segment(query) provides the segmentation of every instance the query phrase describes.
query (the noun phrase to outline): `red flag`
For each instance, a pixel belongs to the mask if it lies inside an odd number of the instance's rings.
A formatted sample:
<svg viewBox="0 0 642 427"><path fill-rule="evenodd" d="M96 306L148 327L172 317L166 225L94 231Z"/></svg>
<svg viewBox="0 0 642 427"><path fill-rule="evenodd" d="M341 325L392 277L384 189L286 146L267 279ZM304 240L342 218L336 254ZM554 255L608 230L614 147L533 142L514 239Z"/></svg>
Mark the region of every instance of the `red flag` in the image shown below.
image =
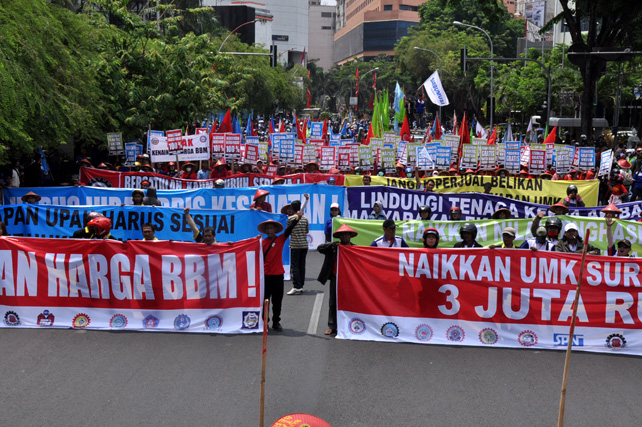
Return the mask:
<svg viewBox="0 0 642 427"><path fill-rule="evenodd" d="M328 131L327 118L324 118L324 121L322 131L322 138L325 140L327 137Z"/></svg>
<svg viewBox="0 0 642 427"><path fill-rule="evenodd" d="M464 112L464 116L459 130L460 141L458 149L458 160L461 159L463 148L463 144L470 144L471 140L470 139L470 133L467 122L466 115Z"/></svg>
<svg viewBox="0 0 642 427"><path fill-rule="evenodd" d="M432 140L431 126L427 126L425 136L424 134L423 142L426 143L431 142Z"/></svg>
<svg viewBox="0 0 642 427"><path fill-rule="evenodd" d="M282 133L286 132L284 120L282 119L280 120L279 131L277 132Z"/></svg>
<svg viewBox="0 0 642 427"><path fill-rule="evenodd" d="M376 71L373 75L373 84L372 88L376 90Z"/></svg>
<svg viewBox="0 0 642 427"><path fill-rule="evenodd" d="M275 133L275 130L273 125L273 121L271 118L269 121L269 134Z"/></svg>
<svg viewBox="0 0 642 427"><path fill-rule="evenodd" d="M307 86L307 103L306 108L310 108L311 106L311 92L310 94L309 86Z"/></svg>
<svg viewBox="0 0 642 427"><path fill-rule="evenodd" d="M545 144L551 143L555 143L556 139L556 134L557 124L548 135L544 141Z"/></svg>
<svg viewBox="0 0 642 427"><path fill-rule="evenodd" d="M369 145L370 143L370 139L371 137L375 137L372 125L372 121L371 120L369 127L369 128L365 142L365 145Z"/></svg>
<svg viewBox="0 0 642 427"><path fill-rule="evenodd" d="M301 138L300 138L303 142L303 144L306 144L307 138L307 121L304 120L302 125L301 134Z"/></svg>
<svg viewBox="0 0 642 427"><path fill-rule="evenodd" d="M406 115L404 119L400 133L401 139L405 141L410 141L411 137L411 135L408 120L408 116Z"/></svg>
<svg viewBox="0 0 642 427"><path fill-rule="evenodd" d="M433 137L437 140L441 139L442 135L441 125L439 120L439 116L437 116L435 120L436 123L434 124L435 130L435 137Z"/></svg>
<svg viewBox="0 0 642 427"><path fill-rule="evenodd" d="M495 127L487 142L487 145L495 145L497 137L497 126L495 126Z"/></svg>
<svg viewBox="0 0 642 427"><path fill-rule="evenodd" d="M359 86L359 70L357 67L356 74L356 87L355 96L357 99L357 105L355 105L355 111L357 111L358 107Z"/></svg>
<svg viewBox="0 0 642 427"><path fill-rule="evenodd" d="M251 136L258 136L258 134L256 130L255 130L253 126L253 122L254 121L250 120L250 124Z"/></svg>
<svg viewBox="0 0 642 427"><path fill-rule="evenodd" d="M230 109L228 109L225 115L223 120L220 124L217 130L217 133L229 133L233 132L232 120L231 115Z"/></svg>
<svg viewBox="0 0 642 427"><path fill-rule="evenodd" d="M308 79L310 79L311 69L308 69L308 71L307 75Z"/></svg>

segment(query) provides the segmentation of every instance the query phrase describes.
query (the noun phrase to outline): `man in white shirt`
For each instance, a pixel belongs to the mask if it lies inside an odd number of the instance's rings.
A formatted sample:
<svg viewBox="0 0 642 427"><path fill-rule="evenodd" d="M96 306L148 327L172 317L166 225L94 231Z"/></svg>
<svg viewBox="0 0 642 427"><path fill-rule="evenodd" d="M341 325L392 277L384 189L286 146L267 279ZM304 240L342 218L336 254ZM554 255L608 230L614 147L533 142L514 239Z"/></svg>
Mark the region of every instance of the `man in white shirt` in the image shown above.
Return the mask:
<svg viewBox="0 0 642 427"><path fill-rule="evenodd" d="M380 237L374 240L370 246L377 247L409 247L403 238L395 235L396 229L396 225L393 219L387 219L383 221L383 228L384 234Z"/></svg>

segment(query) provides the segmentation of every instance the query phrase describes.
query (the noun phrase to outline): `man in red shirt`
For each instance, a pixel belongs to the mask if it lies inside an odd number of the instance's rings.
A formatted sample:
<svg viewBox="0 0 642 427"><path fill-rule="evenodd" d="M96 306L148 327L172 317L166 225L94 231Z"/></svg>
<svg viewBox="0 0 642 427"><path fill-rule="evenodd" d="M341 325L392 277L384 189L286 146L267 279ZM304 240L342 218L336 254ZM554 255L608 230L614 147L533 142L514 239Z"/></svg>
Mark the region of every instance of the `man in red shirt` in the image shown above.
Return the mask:
<svg viewBox="0 0 642 427"><path fill-rule="evenodd" d="M264 259L264 298L272 300L272 328L277 331L284 330L280 323L282 303L284 292L284 272L282 254L284 245L291 233L294 227L303 215L303 211L299 211L293 218L290 224L283 234L276 236L283 228L282 224L273 220L264 221L258 225L258 231L268 236L262 240L262 247Z"/></svg>
<svg viewBox="0 0 642 427"><path fill-rule="evenodd" d="M267 190L258 189L255 194L254 199L253 197L254 202L250 205L249 210L261 210L267 212L272 212L272 208L270 204L266 201L266 197L270 194Z"/></svg>

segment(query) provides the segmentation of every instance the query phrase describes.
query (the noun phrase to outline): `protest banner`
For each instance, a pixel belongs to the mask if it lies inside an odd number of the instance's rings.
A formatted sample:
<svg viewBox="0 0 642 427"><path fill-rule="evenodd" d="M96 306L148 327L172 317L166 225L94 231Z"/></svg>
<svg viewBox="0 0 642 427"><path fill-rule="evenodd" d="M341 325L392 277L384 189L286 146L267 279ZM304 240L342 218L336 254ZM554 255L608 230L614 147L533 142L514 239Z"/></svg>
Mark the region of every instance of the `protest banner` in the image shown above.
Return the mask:
<svg viewBox="0 0 642 427"><path fill-rule="evenodd" d="M642 262L637 259L588 256L584 277L585 285L579 302L577 324L573 336L569 338L568 329L581 266L579 254L493 249L446 249L438 251L421 249L356 247L340 246L338 258L337 290L338 314L338 338L342 339L431 344L565 350L571 339L575 350L642 355L642 319L637 292L632 292L631 287L641 287L638 275Z"/></svg>
<svg viewBox="0 0 642 427"><path fill-rule="evenodd" d="M259 237L227 245L210 245L175 242L127 242L92 240L23 239L7 237L0 239L0 260L4 279L0 284L0 304L4 309L4 321L0 326L10 328L66 328L85 329L225 333L246 333L259 332L262 327L260 312L263 299L263 259Z"/></svg>
<svg viewBox="0 0 642 427"><path fill-rule="evenodd" d="M506 169L512 174L516 174L520 171L521 149L511 149L505 148L504 168Z"/></svg>
<svg viewBox="0 0 642 427"><path fill-rule="evenodd" d="M286 138L282 138L280 141L280 146L279 159L282 164L293 164L295 161L294 151L295 143L294 135L288 134ZM300 145L303 146L303 144Z"/></svg>
<svg viewBox="0 0 642 427"><path fill-rule="evenodd" d="M442 145L451 149L451 158L453 162L456 161L460 141L460 137L461 136L457 135L448 134L443 136L443 141Z"/></svg>
<svg viewBox="0 0 642 427"><path fill-rule="evenodd" d="M137 156L142 155L143 151L143 145L136 142L129 142L124 144L125 146L125 153L126 157L125 166L134 166Z"/></svg>
<svg viewBox="0 0 642 427"><path fill-rule="evenodd" d="M179 152L178 156L178 160L182 162L191 161L199 161L210 160L210 144L208 135L205 134L189 135L182 139L182 152Z"/></svg>
<svg viewBox="0 0 642 427"><path fill-rule="evenodd" d="M151 149L153 139L161 137L163 139L165 135L164 131L149 130L147 133L147 153L151 155L150 151Z"/></svg>
<svg viewBox="0 0 642 427"><path fill-rule="evenodd" d="M462 144L462 156L460 164L460 168L471 169L476 170L478 163L478 146L470 144Z"/></svg>
<svg viewBox="0 0 642 427"><path fill-rule="evenodd" d="M259 148L258 144L250 143L246 143L245 146L245 152L244 159L243 161L252 165L256 165L258 160L259 160Z"/></svg>
<svg viewBox="0 0 642 427"><path fill-rule="evenodd" d="M224 138L225 144L225 156L226 160L235 160L237 161L241 159L241 154L242 134L226 133Z"/></svg>
<svg viewBox="0 0 642 427"><path fill-rule="evenodd" d="M211 147L210 148L212 159L217 160L225 157L225 134L212 134L210 140Z"/></svg>
<svg viewBox="0 0 642 427"><path fill-rule="evenodd" d="M553 162L553 166L556 172L561 175L567 174L571 169L571 160L574 155L574 149L575 148L560 144L555 144L555 161Z"/></svg>
<svg viewBox="0 0 642 427"><path fill-rule="evenodd" d="M448 170L450 167L453 158L452 153L452 149L449 147L437 147L436 154L436 168L439 170Z"/></svg>
<svg viewBox="0 0 642 427"><path fill-rule="evenodd" d="M266 201L271 204L273 212L280 212L281 208L295 200L305 201L304 194L310 194L310 201L304 212L309 221L310 231L308 238L312 249L324 241L325 220L329 217L331 203L338 203L343 208L346 188L340 187L342 176L338 175L310 174L289 175L288 178L318 180L316 185L312 184L261 186L270 192ZM157 194L159 200L165 207L220 210L248 210L257 189L245 186L236 188L181 190L159 190ZM79 205L120 207L121 204L131 205L131 189L102 188L92 187L53 187L46 190L38 188L42 198L38 207L54 202L58 205ZM5 188L5 202L12 201L12 204L23 204L20 198L26 193L25 188L14 188L15 192ZM336 179L336 185L325 185L330 175ZM238 178L247 180L246 175Z"/></svg>
<svg viewBox="0 0 642 427"><path fill-rule="evenodd" d="M583 171L594 170L595 166L595 147L579 147L578 162L578 168Z"/></svg>
<svg viewBox="0 0 642 427"><path fill-rule="evenodd" d="M579 193L587 206L596 206L599 184L598 180L580 181L567 181L559 180L555 181L535 179L524 179L516 177L507 177L474 175L470 174L465 176L444 176L420 179L420 183L425 186L425 179L432 179L435 183L434 191L442 193L452 193L473 192L484 193L483 184L489 182L493 187L492 194L510 198L549 206L562 200L566 197L566 188L571 184L577 185ZM409 189L417 189L416 179L372 176L372 185L383 185ZM360 185L359 177L349 175L345 177L345 186Z"/></svg>
<svg viewBox="0 0 642 427"><path fill-rule="evenodd" d="M116 155L120 155L124 153L123 148L122 133L107 133L108 148L110 156Z"/></svg>
<svg viewBox="0 0 642 427"><path fill-rule="evenodd" d="M350 154L350 147L338 147L338 156L337 165L339 170L346 172L351 169Z"/></svg>
<svg viewBox="0 0 642 427"><path fill-rule="evenodd" d="M417 156L416 154L417 162L417 167L421 170L434 170L436 167L434 159L434 156L431 156L425 146L417 147Z"/></svg>
<svg viewBox="0 0 642 427"><path fill-rule="evenodd" d="M323 131L323 122L312 122L310 126L310 139L322 139L324 138Z"/></svg>
<svg viewBox="0 0 642 427"><path fill-rule="evenodd" d="M419 143L406 143L406 161L404 162L406 166L414 168L417 163L417 149L424 147Z"/></svg>
<svg viewBox="0 0 642 427"><path fill-rule="evenodd" d="M381 148L380 151L380 167L388 171L395 171L395 152L394 148Z"/></svg>
<svg viewBox="0 0 642 427"><path fill-rule="evenodd" d="M336 151L336 147L321 147L319 159L319 163L320 169L324 170L328 170L336 166L336 159L335 155Z"/></svg>
<svg viewBox="0 0 642 427"><path fill-rule="evenodd" d="M547 171L546 153L546 149L537 149L531 148L530 153L530 157L529 174L536 176L542 174Z"/></svg>
<svg viewBox="0 0 642 427"><path fill-rule="evenodd" d="M493 145L481 145L478 147L479 157L479 169L484 170L494 170L497 163L496 155L497 151L496 147Z"/></svg>

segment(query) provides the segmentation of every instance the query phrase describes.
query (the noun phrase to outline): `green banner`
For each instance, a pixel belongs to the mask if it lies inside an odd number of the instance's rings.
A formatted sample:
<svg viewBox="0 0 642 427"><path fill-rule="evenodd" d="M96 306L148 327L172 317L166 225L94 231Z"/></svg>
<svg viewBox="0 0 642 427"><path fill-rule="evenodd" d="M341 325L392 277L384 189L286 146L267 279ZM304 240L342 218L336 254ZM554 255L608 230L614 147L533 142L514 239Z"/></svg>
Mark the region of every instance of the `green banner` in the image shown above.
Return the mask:
<svg viewBox="0 0 642 427"><path fill-rule="evenodd" d="M439 248L452 248L456 242L461 241L459 229L463 223L468 222L474 223L478 229L477 241L485 247L502 244L502 232L505 227L514 227L517 233L514 245L519 246L528 238L532 237L530 230L533 219L510 219L506 220L443 221L396 221L396 235L402 237L410 247L423 247L422 237L424 229L432 227L436 228L440 234ZM606 255L607 251L606 225L604 218L565 216L558 216L564 224L571 222L575 222L580 230L580 236L584 238L586 228L590 229L589 243L603 251L601 255ZM355 245L368 246L377 238L383 235L382 221L372 220L363 220L335 217L333 221L333 231L337 230L341 225L346 224L358 232L358 236L351 240ZM613 227L614 241L616 242L624 238L629 239L632 243L632 255L642 254L642 223L633 221L617 220ZM547 218L543 218L539 224L545 224Z"/></svg>

